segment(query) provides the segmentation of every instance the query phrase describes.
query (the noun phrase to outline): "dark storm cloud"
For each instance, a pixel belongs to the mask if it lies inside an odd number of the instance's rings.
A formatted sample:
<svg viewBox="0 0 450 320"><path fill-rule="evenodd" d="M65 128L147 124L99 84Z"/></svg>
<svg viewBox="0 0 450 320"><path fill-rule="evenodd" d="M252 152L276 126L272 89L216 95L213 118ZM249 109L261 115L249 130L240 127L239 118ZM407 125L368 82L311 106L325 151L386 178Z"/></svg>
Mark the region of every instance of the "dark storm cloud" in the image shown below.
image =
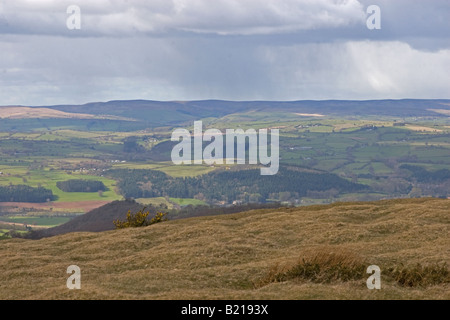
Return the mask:
<svg viewBox="0 0 450 320"><path fill-rule="evenodd" d="M396 98L448 98L450 77L447 71L450 67L449 34L449 6L447 1L388 0L316 0L171 0L134 1L104 0L89 1L43 0L39 1L7 0L0 2L0 104L24 104L81 103L90 101L137 98L166 100L179 99L281 100L338 98L343 99ZM369 30L366 26L366 7L376 3L381 9L381 30ZM74 4L81 8L81 30L70 30L66 27L67 7Z"/></svg>

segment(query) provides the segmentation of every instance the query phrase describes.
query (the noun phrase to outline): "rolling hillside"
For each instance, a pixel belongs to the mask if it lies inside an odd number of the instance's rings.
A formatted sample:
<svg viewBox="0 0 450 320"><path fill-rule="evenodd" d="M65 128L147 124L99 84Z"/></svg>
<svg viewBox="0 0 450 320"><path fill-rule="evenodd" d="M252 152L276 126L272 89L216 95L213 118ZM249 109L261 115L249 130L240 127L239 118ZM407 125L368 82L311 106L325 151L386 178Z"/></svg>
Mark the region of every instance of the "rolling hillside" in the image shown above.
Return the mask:
<svg viewBox="0 0 450 320"><path fill-rule="evenodd" d="M337 115L363 115L368 116L372 115L397 116L443 116L439 109L447 109L449 101L444 99L436 100L406 99L402 100L368 100L364 101L330 100L315 101L311 100L289 101L236 101L214 100L186 101L160 101L140 100L97 102L80 105L50 106L51 109L67 112L97 114L95 115L106 114L143 119L153 122L153 117L157 115L158 125L166 120L172 124L178 121L192 121L200 118L219 117L229 114L253 111L266 112L287 111L310 114L319 113ZM432 110L436 108L438 112Z"/></svg>
<svg viewBox="0 0 450 320"><path fill-rule="evenodd" d="M305 116L317 114L334 117L353 117L357 116L372 117L420 117L443 118L448 116L448 111L449 100L430 99L426 100L416 99L406 99L402 100L370 100L364 101L330 100L315 101L311 100L289 101L230 101L216 100L182 101L123 100L103 102L94 102L81 105L29 106L14 106L14 118L8 113L8 117L2 120L4 127L13 130L20 128L34 129L67 127L74 128L85 128L96 131L129 131L160 127L184 126L200 119L217 118L228 121L227 117L234 116L243 120L257 116L259 119L272 120L292 120L292 116ZM2 118L2 110L12 110L10 106L0 107L0 118Z"/></svg>
<svg viewBox="0 0 450 320"><path fill-rule="evenodd" d="M115 230L96 233L72 233L39 240L10 239L0 242L0 299L398 299L450 299L450 289L448 268L443 267L437 271L429 266L450 264L450 200L423 198L372 202L336 203L331 205L257 210L228 215L201 217L169 221L143 228ZM306 276L286 276L299 261L317 261L317 257L325 257L329 264L333 259L338 261L336 265L365 267L374 264L381 268L382 290L368 290L366 286L367 273L345 280L341 275L326 281L318 281ZM78 265L81 270L81 290L70 290L66 288L67 270L69 265ZM421 279L403 283L393 269L403 271L403 275L424 269Z"/></svg>

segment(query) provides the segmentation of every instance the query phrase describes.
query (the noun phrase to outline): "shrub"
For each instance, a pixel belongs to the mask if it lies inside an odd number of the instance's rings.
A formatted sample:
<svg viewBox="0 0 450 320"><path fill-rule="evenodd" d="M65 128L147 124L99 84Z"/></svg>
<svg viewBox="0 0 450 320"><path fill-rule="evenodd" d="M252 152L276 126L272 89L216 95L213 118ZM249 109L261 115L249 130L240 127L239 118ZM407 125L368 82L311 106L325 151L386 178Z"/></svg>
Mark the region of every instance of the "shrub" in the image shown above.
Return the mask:
<svg viewBox="0 0 450 320"><path fill-rule="evenodd" d="M0 234L0 240L9 239L12 237L7 233L2 233L4 234Z"/></svg>
<svg viewBox="0 0 450 320"><path fill-rule="evenodd" d="M120 229L132 227L142 227L147 226L167 220L166 215L168 214L160 212L156 213L154 217L149 220L148 217L151 211L145 211L146 207L133 214L129 209L126 219L123 221L118 220L114 220L113 222L116 228L116 229Z"/></svg>

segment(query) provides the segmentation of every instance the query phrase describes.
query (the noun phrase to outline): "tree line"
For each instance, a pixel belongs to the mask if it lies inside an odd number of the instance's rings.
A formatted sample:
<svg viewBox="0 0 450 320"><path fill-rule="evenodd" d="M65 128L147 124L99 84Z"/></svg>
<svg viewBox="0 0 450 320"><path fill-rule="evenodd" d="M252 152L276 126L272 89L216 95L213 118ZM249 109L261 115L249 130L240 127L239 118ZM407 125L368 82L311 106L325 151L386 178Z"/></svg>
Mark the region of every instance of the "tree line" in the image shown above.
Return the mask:
<svg viewBox="0 0 450 320"><path fill-rule="evenodd" d="M25 185L12 185L8 186L0 186L0 202L26 202L39 203L56 200L56 198L53 194L51 190L41 187L36 188Z"/></svg>
<svg viewBox="0 0 450 320"><path fill-rule="evenodd" d="M108 175L117 180L117 185L122 195L128 198L170 197L179 198L196 198L211 202L223 201L227 204L239 199L244 202L259 202L264 203L267 199L286 192L290 192L298 197L306 196L309 191L325 191L333 189L341 193L355 192L367 190L367 186L351 182L332 173L307 172L281 167L277 175L269 176L262 176L259 169L231 170L219 170L195 177L174 178L160 171L141 169L125 169L109 170Z"/></svg>
<svg viewBox="0 0 450 320"><path fill-rule="evenodd" d="M62 181L58 181L56 185L61 190L65 192L91 192L106 191L106 186L100 181L90 180L76 179L72 179L70 180Z"/></svg>
<svg viewBox="0 0 450 320"><path fill-rule="evenodd" d="M405 169L411 172L413 178L414 178L419 182L427 183L436 182L442 182L450 180L450 170L446 169L442 169L434 171L429 171L422 167L408 164L404 164L399 167L401 169Z"/></svg>

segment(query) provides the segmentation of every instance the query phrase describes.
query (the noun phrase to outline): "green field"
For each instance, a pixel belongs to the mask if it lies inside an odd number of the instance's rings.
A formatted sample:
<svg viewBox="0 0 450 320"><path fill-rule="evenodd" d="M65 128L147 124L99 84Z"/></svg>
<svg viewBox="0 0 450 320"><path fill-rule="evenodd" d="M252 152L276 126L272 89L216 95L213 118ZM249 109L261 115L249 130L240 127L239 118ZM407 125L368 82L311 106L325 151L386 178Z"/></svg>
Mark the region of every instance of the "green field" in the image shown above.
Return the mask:
<svg viewBox="0 0 450 320"><path fill-rule="evenodd" d="M161 206L167 206L168 209L172 209L173 208L173 204L165 198L163 197L156 197L154 198L140 198L136 199L137 202L143 205L151 205L156 207Z"/></svg>
<svg viewBox="0 0 450 320"><path fill-rule="evenodd" d="M23 216L12 216L10 217L2 218L2 221L7 222L22 224L42 226L53 227L51 226L56 226L63 223L67 222L71 219L67 217L49 217L51 216L45 217Z"/></svg>
<svg viewBox="0 0 450 320"><path fill-rule="evenodd" d="M228 128L268 128L278 127L280 131L280 155L282 164L299 165L341 174L365 174L370 169L372 173L382 175L393 174L393 168L385 163L389 160L398 163L410 162L414 158L414 163L429 167L450 168L450 158L449 127L444 125L434 126L426 122L417 122L410 126L394 127L395 119L339 119L328 117L306 117L283 113L251 113L229 115L219 119L212 118L205 120L205 127ZM16 184L39 185L51 189L59 201L116 200L122 198L115 189L115 181L101 174L103 168L154 169L162 171L173 177L191 177L213 171L216 168L205 165L190 165L174 166L169 159L163 161L122 159L127 156L122 151L124 139L133 136L139 138L139 145L144 146L150 151L157 142L144 142L148 139L162 140L169 138L170 131L159 133L158 139L155 138L155 133L98 131L83 131L80 127L77 130L71 129L34 130L30 132L0 133L0 145L2 156L0 163L0 185ZM100 195L96 193L64 193L56 187L56 182L67 180L72 178L101 180L109 189ZM83 163L96 161L89 169L83 170ZM430 130L417 130L426 128Z"/></svg>
<svg viewBox="0 0 450 320"><path fill-rule="evenodd" d="M196 199L178 198L169 198L169 200L181 206L194 205L204 205L207 204L203 201Z"/></svg>
<svg viewBox="0 0 450 320"><path fill-rule="evenodd" d="M7 185L11 184L15 185L22 184L26 184L33 187L41 186L48 189L52 190L53 194L58 197L56 201L63 202L98 200L113 201L123 198L114 191L115 181L104 177L80 173L68 173L64 171L52 170L49 168L34 170L29 170L29 168L24 166L0 166L0 171L4 173L0 177L0 185ZM59 181L71 180L70 179L98 180L103 182L108 189L101 194L101 196L96 192L63 192L55 185Z"/></svg>
<svg viewBox="0 0 450 320"><path fill-rule="evenodd" d="M124 163L116 164L112 167L115 169L145 169L158 170L163 172L173 177L191 177L203 174L205 174L214 170L214 167L206 165L174 165L173 163L166 161L156 163Z"/></svg>
<svg viewBox="0 0 450 320"><path fill-rule="evenodd" d="M163 197L157 197L155 198L140 198L136 199L137 202L146 205L161 206L159 205L167 206L168 209L172 209L174 204L181 206L194 205L206 205L207 203L203 201L197 199L181 198L169 198L167 199Z"/></svg>

